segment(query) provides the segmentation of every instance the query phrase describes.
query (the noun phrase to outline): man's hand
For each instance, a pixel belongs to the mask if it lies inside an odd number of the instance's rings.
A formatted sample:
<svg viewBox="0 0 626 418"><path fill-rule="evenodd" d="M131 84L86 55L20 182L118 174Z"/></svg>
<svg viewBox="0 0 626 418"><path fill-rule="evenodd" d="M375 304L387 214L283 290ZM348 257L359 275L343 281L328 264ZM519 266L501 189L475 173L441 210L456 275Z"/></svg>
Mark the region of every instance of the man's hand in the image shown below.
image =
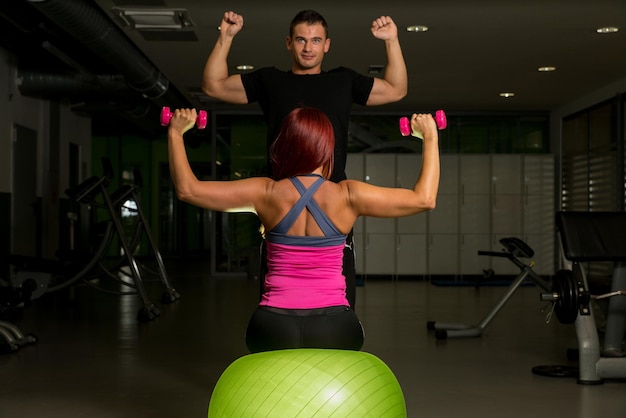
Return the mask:
<svg viewBox="0 0 626 418"><path fill-rule="evenodd" d="M224 34L230 37L234 37L243 27L243 17L240 15L232 11L229 11L224 14L224 16L218 28L221 34Z"/></svg>
<svg viewBox="0 0 626 418"><path fill-rule="evenodd" d="M371 31L374 37L381 40L387 40L396 39L398 35L397 27L393 20L388 16L381 16L372 22Z"/></svg>

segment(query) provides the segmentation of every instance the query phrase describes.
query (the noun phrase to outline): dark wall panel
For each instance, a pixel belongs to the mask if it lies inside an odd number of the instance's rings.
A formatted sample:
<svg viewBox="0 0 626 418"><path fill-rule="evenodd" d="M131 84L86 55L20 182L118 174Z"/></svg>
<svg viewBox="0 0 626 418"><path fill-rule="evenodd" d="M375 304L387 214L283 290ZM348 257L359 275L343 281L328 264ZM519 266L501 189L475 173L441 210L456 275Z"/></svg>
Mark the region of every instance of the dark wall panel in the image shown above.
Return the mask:
<svg viewBox="0 0 626 418"><path fill-rule="evenodd" d="M8 193L0 193L0 278L8 280L10 271L8 260L8 257L10 253L10 244L11 230L10 226L11 214L10 210L11 206L11 195Z"/></svg>

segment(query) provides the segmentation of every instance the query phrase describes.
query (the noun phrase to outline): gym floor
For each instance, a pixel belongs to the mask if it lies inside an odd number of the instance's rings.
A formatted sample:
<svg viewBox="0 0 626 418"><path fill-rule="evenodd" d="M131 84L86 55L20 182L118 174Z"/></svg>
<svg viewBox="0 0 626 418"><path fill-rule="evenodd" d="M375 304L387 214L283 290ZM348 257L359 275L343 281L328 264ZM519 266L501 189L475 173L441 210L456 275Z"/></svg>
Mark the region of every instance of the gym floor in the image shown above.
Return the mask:
<svg viewBox="0 0 626 418"><path fill-rule="evenodd" d="M204 263L185 262L181 267L167 261L168 272L182 299L171 305L160 304L162 288L158 282L147 283L148 291L162 313L153 321L141 324L135 319L140 305L138 296L113 296L82 286L38 298L13 321L23 332L37 335L38 342L0 357L0 417L172 418L205 416L212 389L223 370L234 360L247 354L243 336L248 319L258 299L258 281L241 278L211 278ZM620 418L626 416L626 381L609 381L597 386L578 385L573 377L548 377L532 374L532 367L540 365L568 365L567 350L577 346L574 326L560 324L555 317L546 324L545 303L539 300L540 289L533 286L522 286L490 323L481 337L439 340L425 327L428 320L474 324L481 320L505 291L506 287L437 286L425 281L368 279L357 290L357 311L366 331L365 351L376 355L388 365L398 378L406 400L408 417L448 417L479 418L505 416L509 418L546 417L593 418Z"/></svg>

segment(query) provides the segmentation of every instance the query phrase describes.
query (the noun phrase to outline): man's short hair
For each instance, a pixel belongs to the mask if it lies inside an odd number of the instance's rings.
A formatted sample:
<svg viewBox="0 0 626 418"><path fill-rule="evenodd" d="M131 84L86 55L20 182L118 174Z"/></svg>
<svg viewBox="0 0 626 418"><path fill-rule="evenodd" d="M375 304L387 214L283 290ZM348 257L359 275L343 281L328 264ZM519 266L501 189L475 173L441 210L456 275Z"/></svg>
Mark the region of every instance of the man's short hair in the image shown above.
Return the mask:
<svg viewBox="0 0 626 418"><path fill-rule="evenodd" d="M294 28L297 24L305 23L309 25L320 24L322 25L325 31L326 36L328 39L328 28L327 23L323 16L319 13L313 10L303 10L297 14L291 21L289 33L292 37Z"/></svg>

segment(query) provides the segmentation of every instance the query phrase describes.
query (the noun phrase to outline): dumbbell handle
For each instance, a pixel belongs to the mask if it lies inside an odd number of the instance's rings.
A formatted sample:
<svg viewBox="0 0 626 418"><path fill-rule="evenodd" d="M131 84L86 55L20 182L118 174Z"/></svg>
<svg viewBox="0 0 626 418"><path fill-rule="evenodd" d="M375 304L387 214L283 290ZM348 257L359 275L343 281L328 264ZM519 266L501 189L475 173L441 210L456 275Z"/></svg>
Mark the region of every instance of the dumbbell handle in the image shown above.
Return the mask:
<svg viewBox="0 0 626 418"><path fill-rule="evenodd" d="M162 126L168 126L170 122L173 115L169 107L163 107L161 113L160 117L160 121ZM199 110L196 120L196 125L198 129L202 129L206 128L207 124L207 112L204 110Z"/></svg>
<svg viewBox="0 0 626 418"><path fill-rule="evenodd" d="M590 295L590 298L595 300L607 298L617 296L626 296L626 290L617 290L606 293L598 295ZM560 299L560 295L555 292L550 293L540 293L540 301L557 301Z"/></svg>
<svg viewBox="0 0 626 418"><path fill-rule="evenodd" d="M559 294L555 292L550 292L552 293L541 293L540 296L540 300L546 302L554 302L559 300Z"/></svg>
<svg viewBox="0 0 626 418"><path fill-rule="evenodd" d="M402 136L409 136L409 135L423 139L423 136L421 132L416 132L412 131L410 122L407 117L402 117L399 121L399 128ZM446 129L447 125L447 120L445 112L442 110L437 110L435 113L435 119L438 129L441 130Z"/></svg>

